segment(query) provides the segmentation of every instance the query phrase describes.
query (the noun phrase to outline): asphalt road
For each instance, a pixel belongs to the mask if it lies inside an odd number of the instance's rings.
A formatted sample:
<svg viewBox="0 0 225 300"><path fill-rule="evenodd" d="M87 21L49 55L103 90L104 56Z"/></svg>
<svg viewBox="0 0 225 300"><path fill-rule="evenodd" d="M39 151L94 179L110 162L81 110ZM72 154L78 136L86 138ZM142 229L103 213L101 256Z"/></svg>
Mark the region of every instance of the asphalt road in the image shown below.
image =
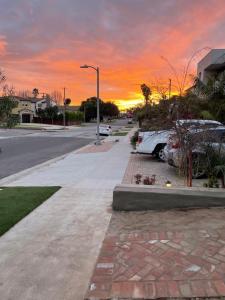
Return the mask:
<svg viewBox="0 0 225 300"><path fill-rule="evenodd" d="M26 137L19 137L4 139L0 139L0 146L2 150L0 154L0 178L2 178L13 174L41 163L80 148L80 147L84 146L94 140L92 139L75 137L49 137L32 136Z"/></svg>
<svg viewBox="0 0 225 300"><path fill-rule="evenodd" d="M96 139L96 124L90 124L92 123L79 127L73 127L66 130L55 130L49 131L14 129L0 129L0 147L2 151L0 154L0 178L3 178L51 159L83 147ZM115 120L111 125L113 130L116 130L127 124L127 119Z"/></svg>

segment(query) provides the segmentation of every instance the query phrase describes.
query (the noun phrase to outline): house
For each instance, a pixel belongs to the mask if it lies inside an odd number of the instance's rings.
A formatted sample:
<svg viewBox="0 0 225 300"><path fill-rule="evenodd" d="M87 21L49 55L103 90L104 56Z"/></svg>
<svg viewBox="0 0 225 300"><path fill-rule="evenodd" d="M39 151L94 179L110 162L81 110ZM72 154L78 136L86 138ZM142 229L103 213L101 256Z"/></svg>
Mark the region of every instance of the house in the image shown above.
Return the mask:
<svg viewBox="0 0 225 300"><path fill-rule="evenodd" d="M18 96L13 96L13 99L18 103L17 107L12 110L13 115L19 115L19 119L21 123L30 123L34 120L32 119L37 116L37 110L40 109L44 109L50 106L55 106L56 102L50 99L46 98L26 98ZM1 96L0 99L2 98Z"/></svg>
<svg viewBox="0 0 225 300"><path fill-rule="evenodd" d="M48 107L56 106L57 104L56 102L51 99L47 98L31 98L31 101L34 107L35 111L38 111L38 109L42 109L43 110L47 108Z"/></svg>
<svg viewBox="0 0 225 300"><path fill-rule="evenodd" d="M12 113L15 115L19 115L20 122L23 123L31 123L35 114L36 113L33 105L29 98L25 98L17 96L13 96L14 100L17 101L18 105L17 107L13 109Z"/></svg>
<svg viewBox="0 0 225 300"><path fill-rule="evenodd" d="M207 55L200 60L197 66L197 75L200 80L205 84L207 84L208 80L213 79L219 79L222 74L224 74L225 68L225 49L212 49Z"/></svg>

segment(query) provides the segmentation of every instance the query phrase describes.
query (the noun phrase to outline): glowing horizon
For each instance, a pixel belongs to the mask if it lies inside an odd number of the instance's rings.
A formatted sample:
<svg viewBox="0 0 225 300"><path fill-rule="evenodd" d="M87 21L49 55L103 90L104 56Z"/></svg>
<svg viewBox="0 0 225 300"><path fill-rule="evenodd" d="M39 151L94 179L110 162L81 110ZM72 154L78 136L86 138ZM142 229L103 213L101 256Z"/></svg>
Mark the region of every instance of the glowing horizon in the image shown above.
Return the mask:
<svg viewBox="0 0 225 300"><path fill-rule="evenodd" d="M68 0L66 6L62 0L54 0L54 6L50 0L43 1L23 0L13 4L6 0L0 0L0 5L5 9L0 21L0 68L4 69L9 83L14 85L17 91L38 88L40 92L50 93L55 90L63 92L63 87L67 87L67 96L71 98L74 105L78 105L81 101L96 95L96 76L93 69L80 69L80 65L88 64L100 67L100 98L105 101L113 101L123 108L144 102L140 89L140 84L145 83L151 87L159 85L167 89L169 77L172 79L172 92L177 91L175 75L162 57L167 58L180 74L183 67L195 51L206 46L213 48L225 48L223 34L225 27L225 5L223 0L188 1L182 0L160 0L156 1L142 0L116 0L112 1L104 0ZM197 54L193 60L188 73L195 75L197 62L206 51Z"/></svg>

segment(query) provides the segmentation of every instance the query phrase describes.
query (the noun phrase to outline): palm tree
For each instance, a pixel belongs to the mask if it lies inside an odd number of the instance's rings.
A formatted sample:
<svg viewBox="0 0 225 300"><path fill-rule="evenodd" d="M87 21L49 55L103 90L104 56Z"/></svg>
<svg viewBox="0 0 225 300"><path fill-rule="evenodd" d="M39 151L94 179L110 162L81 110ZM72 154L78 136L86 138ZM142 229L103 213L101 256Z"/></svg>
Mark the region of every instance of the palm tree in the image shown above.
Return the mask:
<svg viewBox="0 0 225 300"><path fill-rule="evenodd" d="M37 99L38 93L39 95L39 90L36 88L34 88L32 92L32 93L35 99L36 97Z"/></svg>
<svg viewBox="0 0 225 300"><path fill-rule="evenodd" d="M141 90L145 100L145 105L147 106L149 103L150 97L152 93L152 92L150 88L150 87L145 84L141 84Z"/></svg>

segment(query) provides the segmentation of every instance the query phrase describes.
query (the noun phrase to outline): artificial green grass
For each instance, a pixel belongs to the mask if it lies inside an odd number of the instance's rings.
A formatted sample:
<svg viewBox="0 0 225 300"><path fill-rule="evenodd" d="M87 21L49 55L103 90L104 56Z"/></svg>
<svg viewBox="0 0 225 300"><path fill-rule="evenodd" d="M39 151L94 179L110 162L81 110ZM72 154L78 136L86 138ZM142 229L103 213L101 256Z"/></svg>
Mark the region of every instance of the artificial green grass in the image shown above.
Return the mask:
<svg viewBox="0 0 225 300"><path fill-rule="evenodd" d="M61 188L59 187L4 187L0 192L0 236L3 234L19 221L27 215L51 196Z"/></svg>
<svg viewBox="0 0 225 300"><path fill-rule="evenodd" d="M111 135L115 136L123 136L127 135L128 132L116 132Z"/></svg>

